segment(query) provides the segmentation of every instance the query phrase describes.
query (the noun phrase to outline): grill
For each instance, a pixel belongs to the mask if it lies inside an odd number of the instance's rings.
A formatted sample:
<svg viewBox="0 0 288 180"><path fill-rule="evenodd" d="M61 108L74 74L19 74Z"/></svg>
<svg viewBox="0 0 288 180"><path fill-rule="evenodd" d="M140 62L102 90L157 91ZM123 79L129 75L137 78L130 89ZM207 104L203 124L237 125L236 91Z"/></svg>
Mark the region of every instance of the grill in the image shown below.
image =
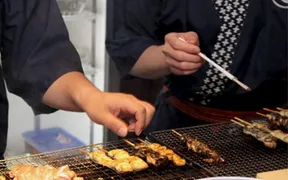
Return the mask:
<svg viewBox="0 0 288 180"><path fill-rule="evenodd" d="M76 172L79 177L84 177L85 180L94 180L99 178L108 179L134 179L148 179L168 179L166 180L194 179L203 178L211 176L208 172L200 168L189 165L182 167L176 167L171 165L163 169L156 169L151 167L144 171L120 175L114 171L102 166L97 164L92 161L84 154L80 151L81 149L89 152L94 151L98 151L92 147L94 146L86 146L82 147L58 151L36 155L0 161L0 174L4 175L9 180L8 174L9 170L12 166L20 164L29 163L35 165L51 165L55 167L59 167L65 165L69 165L70 169ZM133 148L123 141L117 141L113 142L98 144L98 146L108 150L119 148L126 150L131 153L133 152ZM130 139L130 141L135 143L137 139Z"/></svg>
<svg viewBox="0 0 288 180"><path fill-rule="evenodd" d="M156 141L174 150L187 159L199 166L207 169L218 176L236 176L255 177L257 173L273 170L283 169L288 167L288 148L287 144L279 143L276 149L268 149L261 143L255 139L244 134L239 126L229 123L221 123L219 124L205 125L187 128L177 129L177 132L183 134L187 134L200 140L216 150L225 160L227 164L219 166L207 164L203 162L201 157L192 152L188 152L186 147L176 134L168 130L155 132L151 133L150 136L151 140Z"/></svg>

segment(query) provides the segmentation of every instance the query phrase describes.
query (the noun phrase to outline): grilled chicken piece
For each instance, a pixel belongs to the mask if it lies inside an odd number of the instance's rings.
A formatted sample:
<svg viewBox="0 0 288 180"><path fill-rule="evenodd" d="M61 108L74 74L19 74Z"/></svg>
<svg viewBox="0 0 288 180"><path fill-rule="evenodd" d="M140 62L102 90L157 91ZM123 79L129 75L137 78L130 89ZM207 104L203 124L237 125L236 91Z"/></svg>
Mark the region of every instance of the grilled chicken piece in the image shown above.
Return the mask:
<svg viewBox="0 0 288 180"><path fill-rule="evenodd" d="M59 168L58 169L51 166L45 165L47 166L38 166L36 167L30 164L25 164L21 165L18 165L13 167L9 173L9 176L15 180L64 180L83 180L83 178L77 177L75 172L71 171L68 166L63 166Z"/></svg>
<svg viewBox="0 0 288 180"><path fill-rule="evenodd" d="M135 150L136 148L137 150L136 156L138 156L146 160L147 163L152 165L156 167L161 167L165 166L168 162L169 161L168 157L161 155L157 152L156 152L151 149L147 147L143 144L139 144L138 146L135 146Z"/></svg>
<svg viewBox="0 0 288 180"><path fill-rule="evenodd" d="M114 150L110 150L108 153L108 157L109 156L112 158L117 160L129 158L130 156L128 152L122 149L112 149Z"/></svg>
<svg viewBox="0 0 288 180"><path fill-rule="evenodd" d="M258 128L267 132L268 133L269 133L276 138L277 138L283 141L284 142L288 143L288 134L283 132L284 131L278 130L270 130L268 126L264 124L260 123L254 123L251 125L253 125Z"/></svg>
<svg viewBox="0 0 288 180"><path fill-rule="evenodd" d="M5 180L7 179L3 176L0 176L0 180Z"/></svg>
<svg viewBox="0 0 288 180"><path fill-rule="evenodd" d="M207 145L200 141L189 136L185 135L184 134L182 139L186 144L188 149L198 154L199 154L204 157L203 161L207 163L215 163L220 164L225 162L226 161L222 158L220 156L216 151L208 147Z"/></svg>
<svg viewBox="0 0 288 180"><path fill-rule="evenodd" d="M269 122L270 126L274 129L282 129L286 131L288 131L288 119L287 117L283 117L280 115L275 115L267 114L266 116Z"/></svg>
<svg viewBox="0 0 288 180"><path fill-rule="evenodd" d="M107 156L105 152L99 151L90 153L90 158L94 159L96 162L102 165L116 170L117 172L124 173L135 171L139 171L148 168L148 164L140 158L135 156L130 156L128 152L124 150L120 149L115 149L113 150L112 150L107 153L110 157Z"/></svg>
<svg viewBox="0 0 288 180"><path fill-rule="evenodd" d="M284 117L288 118L288 110L283 110L278 113L283 117Z"/></svg>
<svg viewBox="0 0 288 180"><path fill-rule="evenodd" d="M182 166L186 165L186 160L180 157L179 155L175 154L175 152L173 150L169 149L168 148L157 143L151 143L146 146L151 149L152 149L152 150L157 152L161 155L163 156L167 156L169 160L173 162L174 165L178 166Z"/></svg>
<svg viewBox="0 0 288 180"><path fill-rule="evenodd" d="M277 139L273 137L270 133L264 131L258 128L254 125L250 125L252 126L246 126L243 128L243 132L248 135L249 135L257 139L258 141L263 142L266 147L271 148L276 148L277 144ZM262 126L261 124L260 126Z"/></svg>

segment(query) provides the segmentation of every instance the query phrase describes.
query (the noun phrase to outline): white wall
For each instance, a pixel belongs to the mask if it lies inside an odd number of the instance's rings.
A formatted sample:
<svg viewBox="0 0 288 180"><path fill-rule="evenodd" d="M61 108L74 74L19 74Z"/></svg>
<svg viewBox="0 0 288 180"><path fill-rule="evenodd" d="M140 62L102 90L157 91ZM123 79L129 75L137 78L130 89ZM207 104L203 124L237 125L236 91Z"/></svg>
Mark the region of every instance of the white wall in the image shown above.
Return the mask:
<svg viewBox="0 0 288 180"><path fill-rule="evenodd" d="M22 99L14 95L10 94L8 96L10 105L9 118L9 124L8 141L7 150L17 155L24 152L24 142L21 134L26 131L33 130L34 128L34 117L32 111ZM82 113L73 113L69 112L59 111L53 114L41 116L41 128L47 128L57 126L59 126L74 135L86 144L90 143L89 134L90 136L90 121L86 114ZM94 83L100 90L104 90L105 74L105 46L106 12L106 0L97 0L96 36L96 69L97 67L96 80ZM73 22L66 23L70 33L70 37L73 43L89 48L91 47L91 23L88 21L79 21ZM94 143L101 143L103 140L103 126L95 124L94 127Z"/></svg>

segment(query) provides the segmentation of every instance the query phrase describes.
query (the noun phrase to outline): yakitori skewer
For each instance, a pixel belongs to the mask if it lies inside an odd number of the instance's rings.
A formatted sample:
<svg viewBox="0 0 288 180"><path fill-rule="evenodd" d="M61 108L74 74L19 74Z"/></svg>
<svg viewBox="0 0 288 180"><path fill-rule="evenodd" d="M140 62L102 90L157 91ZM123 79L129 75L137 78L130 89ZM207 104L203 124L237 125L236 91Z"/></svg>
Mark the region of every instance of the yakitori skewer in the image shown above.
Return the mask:
<svg viewBox="0 0 288 180"><path fill-rule="evenodd" d="M257 112L258 115L262 116L267 118L271 127L275 129L282 129L286 131L288 131L288 118L280 116L280 115L264 114Z"/></svg>
<svg viewBox="0 0 288 180"><path fill-rule="evenodd" d="M136 150L137 150L136 156L138 156L146 160L147 163L152 165L156 167L162 167L166 165L169 160L168 157L160 155L159 153L154 151L147 147L140 145L136 145L128 140L124 139L125 142L130 145Z"/></svg>
<svg viewBox="0 0 288 180"><path fill-rule="evenodd" d="M284 131L278 130L270 130L265 124L259 123L249 123L246 121L242 119L235 117L235 119L241 122L250 127L254 127L259 128L259 129L268 133L273 136L273 137L278 139L286 143L288 143L288 134L283 132Z"/></svg>
<svg viewBox="0 0 288 180"><path fill-rule="evenodd" d="M203 161L207 163L215 163L220 164L225 162L223 158L214 150L208 147L207 145L200 141L187 135L183 135L178 132L174 130L170 130L181 138L181 140L185 142L188 149L204 157Z"/></svg>
<svg viewBox="0 0 288 180"><path fill-rule="evenodd" d="M171 161L172 161L175 166L182 166L186 165L186 160L182 158L172 150L167 148L167 147L161 145L157 143L151 143L143 140L139 138L137 139L144 144L142 145L145 146L156 152L157 152L161 155L165 156Z"/></svg>
<svg viewBox="0 0 288 180"><path fill-rule="evenodd" d="M273 137L270 133L262 129L261 129L255 125L252 124L240 119L241 118L236 118L231 120L234 123L242 127L243 129L243 133L249 135L253 137L264 144L266 147L271 148L276 148L277 144L277 139Z"/></svg>

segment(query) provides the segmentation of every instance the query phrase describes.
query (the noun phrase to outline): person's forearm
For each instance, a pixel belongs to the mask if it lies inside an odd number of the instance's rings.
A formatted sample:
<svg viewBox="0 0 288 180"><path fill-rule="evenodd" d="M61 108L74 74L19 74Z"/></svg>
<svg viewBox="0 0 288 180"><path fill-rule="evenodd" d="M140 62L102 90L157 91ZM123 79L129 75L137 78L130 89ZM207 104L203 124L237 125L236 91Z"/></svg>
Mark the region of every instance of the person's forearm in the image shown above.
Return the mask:
<svg viewBox="0 0 288 180"><path fill-rule="evenodd" d="M53 108L71 111L83 112L83 106L85 101L84 97L88 97L86 95L93 92L97 92L101 93L101 91L96 88L84 75L78 72L71 72L62 76L53 83L46 92L43 97L42 102L47 105Z"/></svg>
<svg viewBox="0 0 288 180"><path fill-rule="evenodd" d="M136 63L132 69L129 74L133 76L134 76L146 79L159 79L169 74L170 74L170 72L169 68L166 63L164 54L163 54L162 50L162 46L151 46L145 50Z"/></svg>

